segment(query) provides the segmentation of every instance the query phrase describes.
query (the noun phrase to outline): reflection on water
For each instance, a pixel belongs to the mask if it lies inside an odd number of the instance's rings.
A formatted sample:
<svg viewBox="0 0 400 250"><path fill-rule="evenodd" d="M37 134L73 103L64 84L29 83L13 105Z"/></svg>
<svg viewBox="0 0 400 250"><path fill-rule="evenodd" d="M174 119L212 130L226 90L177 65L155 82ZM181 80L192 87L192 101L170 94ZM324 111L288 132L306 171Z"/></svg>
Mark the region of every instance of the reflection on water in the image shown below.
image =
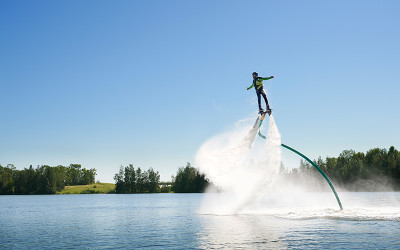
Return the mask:
<svg viewBox="0 0 400 250"><path fill-rule="evenodd" d="M288 245L280 239L284 237L282 229L288 227L288 221L284 220L278 220L279 223L270 224L271 218L264 216L242 216L238 215L230 216L219 216L205 215L202 219L202 225L204 232L199 239L202 248L217 248L221 247L232 248L237 247L242 248L263 248L267 247L276 248L284 248Z"/></svg>
<svg viewBox="0 0 400 250"><path fill-rule="evenodd" d="M201 212L201 206L204 197L208 202L212 194L95 195L31 196L0 196L0 248L112 248L188 248L197 249L224 248L228 249L237 248L256 249L283 248L399 248L400 218L399 193L340 193L345 210L341 211L336 207L334 198L328 193L310 193L311 197L316 198L315 202L309 197L302 204L293 199L280 203L273 196L262 200L238 214L222 215ZM333 199L333 204L323 201Z"/></svg>

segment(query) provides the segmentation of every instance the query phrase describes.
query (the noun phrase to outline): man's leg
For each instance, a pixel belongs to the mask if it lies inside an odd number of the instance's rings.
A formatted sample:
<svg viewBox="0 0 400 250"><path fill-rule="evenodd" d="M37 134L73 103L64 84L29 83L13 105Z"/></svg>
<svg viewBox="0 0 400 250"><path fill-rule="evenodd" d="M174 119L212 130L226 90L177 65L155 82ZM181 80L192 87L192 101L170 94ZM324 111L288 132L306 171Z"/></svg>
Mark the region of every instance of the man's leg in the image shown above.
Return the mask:
<svg viewBox="0 0 400 250"><path fill-rule="evenodd" d="M269 110L270 110L270 109L267 98L266 93L264 89L263 89L259 92L261 92L261 94L263 97L265 101L266 105L267 108L265 109ZM259 99L260 101L260 98Z"/></svg>
<svg viewBox="0 0 400 250"><path fill-rule="evenodd" d="M258 100L259 111L263 110L261 104L261 95L260 91L256 91Z"/></svg>

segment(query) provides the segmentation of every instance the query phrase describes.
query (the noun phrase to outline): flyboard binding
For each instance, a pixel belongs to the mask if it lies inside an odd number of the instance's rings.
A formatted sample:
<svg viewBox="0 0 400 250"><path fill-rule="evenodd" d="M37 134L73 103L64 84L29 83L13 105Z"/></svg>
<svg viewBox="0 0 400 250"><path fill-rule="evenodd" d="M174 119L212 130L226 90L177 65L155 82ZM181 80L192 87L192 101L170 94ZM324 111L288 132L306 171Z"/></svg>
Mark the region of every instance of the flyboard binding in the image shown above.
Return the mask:
<svg viewBox="0 0 400 250"><path fill-rule="evenodd" d="M260 109L259 114L263 115L268 114L270 117L272 113L272 110L270 109L265 110L267 111L261 110Z"/></svg>

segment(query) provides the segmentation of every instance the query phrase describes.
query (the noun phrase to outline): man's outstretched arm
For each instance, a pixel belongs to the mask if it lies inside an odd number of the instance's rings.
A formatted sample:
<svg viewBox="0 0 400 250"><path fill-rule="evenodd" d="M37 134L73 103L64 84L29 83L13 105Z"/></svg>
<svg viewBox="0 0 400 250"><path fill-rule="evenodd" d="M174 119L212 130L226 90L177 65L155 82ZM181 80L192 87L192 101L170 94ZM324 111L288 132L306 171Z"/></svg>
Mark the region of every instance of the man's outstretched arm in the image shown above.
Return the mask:
<svg viewBox="0 0 400 250"><path fill-rule="evenodd" d="M269 80L275 77L273 76L269 76L271 77L261 78L258 79L262 80Z"/></svg>

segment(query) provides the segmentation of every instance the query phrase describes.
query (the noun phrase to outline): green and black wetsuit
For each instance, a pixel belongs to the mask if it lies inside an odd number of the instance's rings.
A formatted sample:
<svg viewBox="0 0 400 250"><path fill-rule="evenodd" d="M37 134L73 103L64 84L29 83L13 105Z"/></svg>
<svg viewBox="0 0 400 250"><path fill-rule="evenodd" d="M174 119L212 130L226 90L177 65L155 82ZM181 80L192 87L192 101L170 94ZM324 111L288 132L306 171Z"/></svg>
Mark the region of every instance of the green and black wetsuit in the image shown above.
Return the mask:
<svg viewBox="0 0 400 250"><path fill-rule="evenodd" d="M252 89L250 88L255 87L258 99L259 110L262 110L261 103L261 95L264 99L266 104L267 111L268 110L270 109L267 98L265 90L264 90L262 81L271 79L274 77L268 77L264 78L260 77L255 77L257 78L253 79L253 84L247 89Z"/></svg>

